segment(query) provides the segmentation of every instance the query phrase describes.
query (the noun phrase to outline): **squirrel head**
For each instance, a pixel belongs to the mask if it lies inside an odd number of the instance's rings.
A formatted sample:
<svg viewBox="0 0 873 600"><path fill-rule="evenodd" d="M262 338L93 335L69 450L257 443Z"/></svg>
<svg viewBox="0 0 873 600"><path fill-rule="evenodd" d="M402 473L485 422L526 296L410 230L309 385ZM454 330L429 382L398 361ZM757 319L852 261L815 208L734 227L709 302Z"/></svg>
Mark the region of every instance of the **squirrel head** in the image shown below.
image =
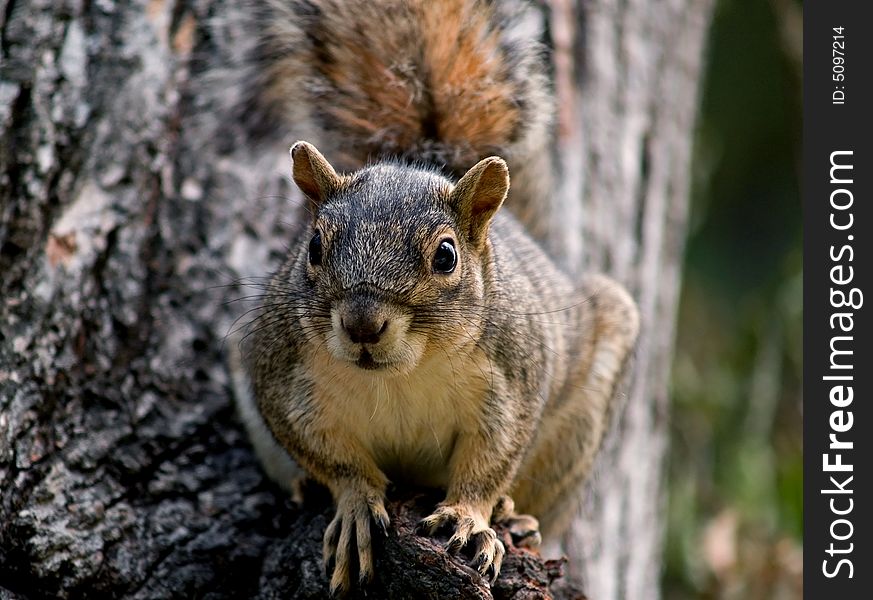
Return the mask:
<svg viewBox="0 0 873 600"><path fill-rule="evenodd" d="M489 224L509 192L509 177L506 163L498 157L486 158L475 165L455 184L433 170L381 162L348 175L340 175L312 145L300 141L291 148L294 180L308 200L312 219L305 246L298 250L290 273L305 305L298 315L308 340L327 349L336 360L364 370L393 374L408 373L427 360L451 360L452 349L475 344L485 325L485 277L490 265Z"/></svg>

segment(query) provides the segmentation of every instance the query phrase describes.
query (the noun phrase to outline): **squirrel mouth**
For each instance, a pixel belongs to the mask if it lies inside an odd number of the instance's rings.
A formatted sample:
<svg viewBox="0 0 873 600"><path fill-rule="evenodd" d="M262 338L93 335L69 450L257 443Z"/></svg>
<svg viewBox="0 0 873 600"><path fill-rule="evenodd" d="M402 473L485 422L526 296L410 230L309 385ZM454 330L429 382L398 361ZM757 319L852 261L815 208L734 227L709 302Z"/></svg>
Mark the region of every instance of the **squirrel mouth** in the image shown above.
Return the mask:
<svg viewBox="0 0 873 600"><path fill-rule="evenodd" d="M375 361L367 348L363 348L359 357L356 363L357 366L366 370L375 370L380 369L385 366Z"/></svg>

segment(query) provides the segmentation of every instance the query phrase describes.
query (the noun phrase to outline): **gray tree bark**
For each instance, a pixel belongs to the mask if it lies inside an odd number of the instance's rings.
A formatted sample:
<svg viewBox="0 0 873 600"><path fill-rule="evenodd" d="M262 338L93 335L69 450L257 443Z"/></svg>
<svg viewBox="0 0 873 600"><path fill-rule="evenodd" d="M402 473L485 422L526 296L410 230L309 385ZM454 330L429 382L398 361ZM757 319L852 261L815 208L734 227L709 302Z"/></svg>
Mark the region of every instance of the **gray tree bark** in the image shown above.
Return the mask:
<svg viewBox="0 0 873 600"><path fill-rule="evenodd" d="M594 0L581 4L563 0L553 3L558 91L561 109L559 151L564 160L563 210L554 214L579 214L579 224L556 221L553 229L565 232L569 263L609 273L625 284L639 303L643 328L626 390L626 406L615 421L585 494L582 512L561 545L571 560L570 571L584 581L587 594L599 600L656 598L659 586L665 509L664 463L668 446L668 380L672 354L689 195L691 151L703 57L713 0L628 1Z"/></svg>
<svg viewBox="0 0 873 600"><path fill-rule="evenodd" d="M231 0L82 1L78 0L0 0L0 597L322 597L317 548L327 506L296 508L263 476L233 414L223 343L243 309L230 299L246 293L238 278L265 276L282 254L288 216L287 148L247 151L239 124L220 120L221 65L232 65L243 36ZM583 578L589 598L657 598L663 518L663 459L666 446L666 392L687 207L689 158L702 51L712 0L594 0L582 4L553 0L549 6L560 114L558 147L564 182L550 226L569 266L601 269L626 282L640 303L644 327L624 410L618 416L576 524L564 541L571 574Z"/></svg>

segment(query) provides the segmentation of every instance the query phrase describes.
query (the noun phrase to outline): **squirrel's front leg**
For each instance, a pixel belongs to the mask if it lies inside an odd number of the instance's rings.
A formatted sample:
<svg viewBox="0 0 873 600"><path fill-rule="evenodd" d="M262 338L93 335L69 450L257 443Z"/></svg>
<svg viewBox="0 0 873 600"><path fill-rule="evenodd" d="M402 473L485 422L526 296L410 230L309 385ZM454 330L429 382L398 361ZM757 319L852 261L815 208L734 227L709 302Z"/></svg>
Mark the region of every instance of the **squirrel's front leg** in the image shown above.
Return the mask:
<svg viewBox="0 0 873 600"><path fill-rule="evenodd" d="M357 548L358 577L360 582L367 582L373 575L373 562L371 538L371 524L375 524L383 535L387 535L389 520L384 504L385 497L384 484L375 484L364 477L345 477L328 482L336 504L336 515L326 529L323 540L323 558L325 569L328 573L333 563L330 585L331 593L336 595L344 593L350 590L353 559L352 551Z"/></svg>
<svg viewBox="0 0 873 600"><path fill-rule="evenodd" d="M309 418L290 419L281 396L265 394L261 406L264 417L277 439L312 477L330 489L336 506L336 515L326 529L323 540L323 558L325 570L331 575L330 588L332 595L343 595L351 589L351 579L355 558L358 565L358 579L362 582L368 581L373 575L373 561L370 525L375 524L382 533L387 534L389 519L385 506L385 493L388 480L368 451L354 437L332 431L327 421L317 418L319 411L314 404L300 403L299 411L292 414L307 414Z"/></svg>
<svg viewBox="0 0 873 600"><path fill-rule="evenodd" d="M451 530L452 535L447 544L449 551L454 553L471 543L473 550L473 566L484 575L491 571L492 583L499 573L505 550L503 545L489 524L495 504L508 487L518 462L518 453L509 443L501 444L495 449L495 432L478 431L473 433L461 434L452 457L451 476L445 500L439 504L434 512L419 523L419 530L429 536L442 529ZM506 443L510 441L507 432L497 432L496 437L502 437Z"/></svg>
<svg viewBox="0 0 873 600"><path fill-rule="evenodd" d="M370 580L373 574L373 560L370 525L374 524L386 536L389 517L384 505L387 479L364 448L350 440L331 440L331 458L323 461L311 455L304 459L304 466L312 476L329 487L336 505L336 514L326 529L323 539L323 561L325 570L330 576L330 590L333 595L342 595L350 590L353 567L356 558L358 566L358 581L363 582Z"/></svg>

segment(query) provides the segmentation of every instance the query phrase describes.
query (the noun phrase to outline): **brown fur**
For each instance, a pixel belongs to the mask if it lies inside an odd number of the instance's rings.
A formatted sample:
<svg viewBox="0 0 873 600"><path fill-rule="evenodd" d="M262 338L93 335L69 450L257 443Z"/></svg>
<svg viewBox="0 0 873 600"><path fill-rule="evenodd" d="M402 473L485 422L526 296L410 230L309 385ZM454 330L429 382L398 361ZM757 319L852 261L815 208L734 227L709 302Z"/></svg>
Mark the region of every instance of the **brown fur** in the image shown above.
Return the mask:
<svg viewBox="0 0 873 600"><path fill-rule="evenodd" d="M323 108L325 127L342 132L347 159L343 166L360 168L368 158L388 152L416 156L425 153L413 151L427 141L453 148L453 168L471 165L488 153L504 148L523 125L515 100L518 90L508 78L490 5L472 0L350 1L318 0L321 17L310 25L317 30L309 36L318 40L309 49L313 56L305 63L311 66L318 88L313 93L328 100ZM301 73L299 54L293 53L275 62L264 94L274 102L287 102L289 74ZM300 77L297 85L306 85L306 78ZM317 31L327 32L319 40Z"/></svg>
<svg viewBox="0 0 873 600"><path fill-rule="evenodd" d="M236 110L256 138L294 135L311 139L343 170L359 169L375 159L398 158L439 168L453 177L461 177L471 165L490 155L503 156L516 180L507 204L535 237L545 238L543 215L552 190L554 173L550 159L553 107L543 50L539 42L542 17L525 0L438 0L250 0L255 44L247 63Z"/></svg>

